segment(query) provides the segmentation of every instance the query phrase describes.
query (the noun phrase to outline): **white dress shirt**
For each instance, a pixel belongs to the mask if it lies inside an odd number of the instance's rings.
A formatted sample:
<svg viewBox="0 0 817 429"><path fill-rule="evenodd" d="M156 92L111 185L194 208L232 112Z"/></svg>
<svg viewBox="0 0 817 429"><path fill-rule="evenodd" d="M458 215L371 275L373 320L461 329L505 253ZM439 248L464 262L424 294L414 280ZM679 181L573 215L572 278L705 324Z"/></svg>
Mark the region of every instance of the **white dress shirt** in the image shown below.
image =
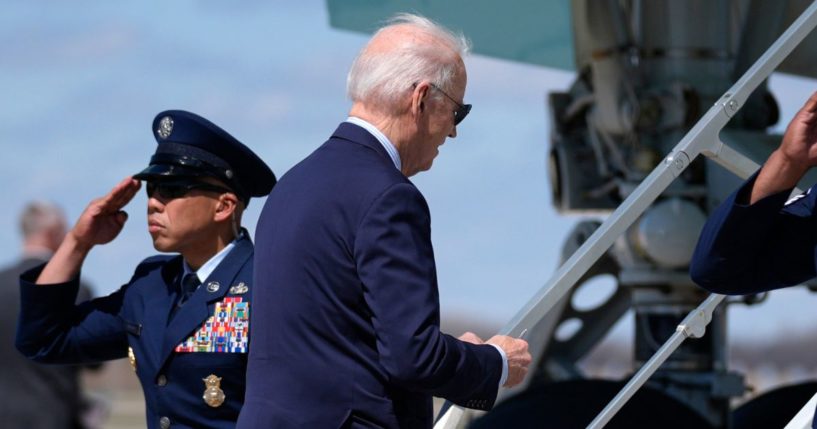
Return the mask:
<svg viewBox="0 0 817 429"><path fill-rule="evenodd" d="M204 282L230 252L235 246L235 241L233 241L212 257L199 268L195 273L198 278L200 283ZM183 266L184 274L182 278L186 275L194 272L190 267L186 261L184 261Z"/></svg>
<svg viewBox="0 0 817 429"><path fill-rule="evenodd" d="M365 129L377 139L384 148L390 157L398 171L402 171L401 168L402 165L400 156L396 148L390 140L378 129L372 124L360 118L349 116L346 121L347 122L357 125Z"/></svg>

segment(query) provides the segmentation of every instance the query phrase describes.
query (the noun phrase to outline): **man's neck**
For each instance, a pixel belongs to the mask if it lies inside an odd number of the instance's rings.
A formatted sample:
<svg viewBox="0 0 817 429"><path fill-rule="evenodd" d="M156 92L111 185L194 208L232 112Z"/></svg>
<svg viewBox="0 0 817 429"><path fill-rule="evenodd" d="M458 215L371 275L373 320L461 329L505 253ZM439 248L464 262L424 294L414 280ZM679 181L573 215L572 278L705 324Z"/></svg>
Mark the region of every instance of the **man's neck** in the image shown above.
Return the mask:
<svg viewBox="0 0 817 429"><path fill-rule="evenodd" d="M210 275L222 262L232 250L235 246L235 242L231 242L226 246L213 255L201 265L193 267L185 259L184 270L185 274L190 273L195 273L198 277L200 282L204 282Z"/></svg>
<svg viewBox="0 0 817 429"><path fill-rule="evenodd" d="M384 134L398 149L402 142L398 118L393 117L367 109L361 102L354 103L349 113L349 116L360 118L374 126Z"/></svg>
<svg viewBox="0 0 817 429"><path fill-rule="evenodd" d="M237 237L234 233L228 232L216 237L216 240L208 244L207 243L194 245L190 246L190 250L180 252L188 266L194 271L198 270L201 266L224 249L228 245L234 241Z"/></svg>
<svg viewBox="0 0 817 429"><path fill-rule="evenodd" d="M348 116L360 118L376 127L379 131L385 135L398 152L404 168L406 167L406 160L408 159L407 142L407 131L404 124L405 122L398 116L394 116L388 115L368 109L361 102L357 102L353 104Z"/></svg>

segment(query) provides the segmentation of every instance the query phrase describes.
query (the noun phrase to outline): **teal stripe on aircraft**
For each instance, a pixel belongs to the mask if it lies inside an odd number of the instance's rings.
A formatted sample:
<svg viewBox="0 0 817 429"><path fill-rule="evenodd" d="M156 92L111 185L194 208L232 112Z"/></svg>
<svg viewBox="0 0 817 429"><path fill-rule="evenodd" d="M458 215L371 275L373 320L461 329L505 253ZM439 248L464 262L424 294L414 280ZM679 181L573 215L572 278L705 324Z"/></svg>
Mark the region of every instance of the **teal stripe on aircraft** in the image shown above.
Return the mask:
<svg viewBox="0 0 817 429"><path fill-rule="evenodd" d="M417 13L434 20L454 30L461 31L472 41L475 53L532 64L572 71L575 67L570 7L569 0L513 0L509 1L483 0L327 0L331 26L336 28L370 33L393 15L402 12Z"/></svg>

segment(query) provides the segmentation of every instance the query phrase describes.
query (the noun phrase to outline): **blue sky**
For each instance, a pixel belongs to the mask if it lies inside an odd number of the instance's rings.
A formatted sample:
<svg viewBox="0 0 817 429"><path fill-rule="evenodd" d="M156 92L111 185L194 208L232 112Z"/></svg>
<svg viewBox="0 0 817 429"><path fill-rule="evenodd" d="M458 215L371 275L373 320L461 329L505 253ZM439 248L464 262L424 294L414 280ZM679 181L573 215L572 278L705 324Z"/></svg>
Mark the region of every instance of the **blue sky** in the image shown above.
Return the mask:
<svg viewBox="0 0 817 429"><path fill-rule="evenodd" d="M344 95L347 68L367 39L364 35L331 29L323 1L230 3L211 1L182 1L154 3L24 1L9 0L0 19L0 86L4 95L0 108L0 144L3 148L2 195L7 204L0 215L0 264L11 263L18 255L20 240L16 227L18 213L30 198L50 199L64 207L72 223L91 199L104 194L119 180L144 168L155 147L150 128L154 115L165 109L186 109L205 116L254 149L279 176L323 142L346 115L350 104ZM545 283L555 268L563 240L578 219L559 216L551 205L545 165L548 137L546 94L568 88L572 74L475 55L466 60L469 76L466 101L475 105L470 117L458 128L459 137L443 145L432 170L412 178L430 203L443 314L468 316L502 325ZM154 253L146 229L144 193L140 193L128 207L131 218L117 241L93 250L82 272L100 294L110 293L127 280L138 261ZM736 309L731 322L735 336L746 338L768 337L780 329L801 329L802 320L785 316L794 309L808 311L813 298L798 290L776 293L767 305L754 310ZM786 121L814 87L813 82L778 76L772 81ZM254 199L244 220L251 233L263 201Z"/></svg>

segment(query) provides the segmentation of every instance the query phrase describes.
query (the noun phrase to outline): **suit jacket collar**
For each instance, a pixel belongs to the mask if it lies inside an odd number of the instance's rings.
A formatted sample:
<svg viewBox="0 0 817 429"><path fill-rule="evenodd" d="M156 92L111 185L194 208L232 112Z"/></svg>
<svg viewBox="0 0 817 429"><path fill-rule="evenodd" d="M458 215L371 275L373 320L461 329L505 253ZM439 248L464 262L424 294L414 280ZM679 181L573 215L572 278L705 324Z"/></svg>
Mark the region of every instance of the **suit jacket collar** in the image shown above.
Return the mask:
<svg viewBox="0 0 817 429"><path fill-rule="evenodd" d="M355 124L343 121L333 133L332 138L336 138L345 140L362 145L371 149L378 153L383 160L393 166L392 160L380 142L373 135L363 128Z"/></svg>
<svg viewBox="0 0 817 429"><path fill-rule="evenodd" d="M210 304L223 298L228 292L242 267L251 261L253 254L254 246L246 233L235 242L235 247L209 276L167 324L163 342L161 359L162 363L168 358L177 345L186 339L212 315ZM181 258L179 258L176 282L183 271L181 267ZM166 299L172 305L173 300ZM171 283L174 288L176 283Z"/></svg>

